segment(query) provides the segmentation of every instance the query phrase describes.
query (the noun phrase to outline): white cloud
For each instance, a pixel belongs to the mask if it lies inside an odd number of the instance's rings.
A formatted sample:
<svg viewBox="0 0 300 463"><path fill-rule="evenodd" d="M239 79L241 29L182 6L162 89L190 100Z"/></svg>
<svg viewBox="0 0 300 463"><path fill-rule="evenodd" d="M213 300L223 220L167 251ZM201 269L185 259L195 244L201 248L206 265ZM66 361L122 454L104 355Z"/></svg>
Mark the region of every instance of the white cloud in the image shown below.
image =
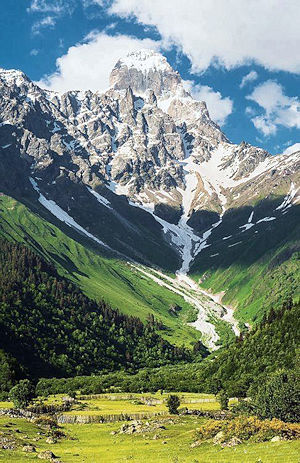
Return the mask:
<svg viewBox="0 0 300 463"><path fill-rule="evenodd" d="M78 44L69 48L67 53L56 60L57 71L53 74L49 76L44 76L37 84L43 87L61 92L72 90L82 90L103 91L109 86L109 74L119 58L125 55L131 50L136 50L144 48L158 49L160 42L147 39L142 40L130 37L125 35L111 36L104 33L92 33L86 38L84 43Z"/></svg>
<svg viewBox="0 0 300 463"><path fill-rule="evenodd" d="M32 0L30 6L27 10L28 12L47 13L60 14L64 12L69 9L72 4L73 6L73 0Z"/></svg>
<svg viewBox="0 0 300 463"><path fill-rule="evenodd" d="M245 109L245 114L249 116L253 116L257 114L257 111L253 108L249 106L248 105Z"/></svg>
<svg viewBox="0 0 300 463"><path fill-rule="evenodd" d="M205 101L211 118L220 125L224 125L228 116L232 113L233 107L233 101L228 97L223 97L220 92L214 90L210 87L205 85L195 84L191 81L184 81L184 86L191 94L195 99L201 101Z"/></svg>
<svg viewBox="0 0 300 463"><path fill-rule="evenodd" d="M255 71L251 71L243 77L241 82L240 84L240 88L243 88L247 83L255 81L258 77L258 73Z"/></svg>
<svg viewBox="0 0 300 463"><path fill-rule="evenodd" d="M56 23L55 19L51 16L46 16L40 20L35 22L32 27L32 33L35 34L39 34L41 30L49 27L54 27L55 23Z"/></svg>
<svg viewBox="0 0 300 463"><path fill-rule="evenodd" d="M191 59L193 72L200 72L204 70L212 63L224 65L227 69L254 61L269 69L296 72L300 72L300 61L296 59L299 53L300 28L297 20L300 16L300 2L293 0L285 0L283 5L282 0L184 0L114 0L109 12L125 17L134 17L141 23L156 27L165 41L173 43Z"/></svg>
<svg viewBox="0 0 300 463"><path fill-rule="evenodd" d="M261 131L265 136L275 135L277 131L277 126L270 119L263 116L257 116L252 119L252 121L257 130Z"/></svg>
<svg viewBox="0 0 300 463"><path fill-rule="evenodd" d="M300 143L296 143L290 146L286 149L285 150L283 153L284 154L291 154L295 152L300 151Z"/></svg>
<svg viewBox="0 0 300 463"><path fill-rule="evenodd" d="M39 54L39 50L35 48L31 50L30 53L31 56L37 56Z"/></svg>
<svg viewBox="0 0 300 463"><path fill-rule="evenodd" d="M277 127L281 125L287 128L300 128L300 100L296 97L290 97L284 94L282 86L276 82L271 80L269 80L255 88L251 95L247 96L247 99L254 101L264 110L264 113L253 118L252 121L257 129L261 131L265 136L274 135L277 131Z"/></svg>

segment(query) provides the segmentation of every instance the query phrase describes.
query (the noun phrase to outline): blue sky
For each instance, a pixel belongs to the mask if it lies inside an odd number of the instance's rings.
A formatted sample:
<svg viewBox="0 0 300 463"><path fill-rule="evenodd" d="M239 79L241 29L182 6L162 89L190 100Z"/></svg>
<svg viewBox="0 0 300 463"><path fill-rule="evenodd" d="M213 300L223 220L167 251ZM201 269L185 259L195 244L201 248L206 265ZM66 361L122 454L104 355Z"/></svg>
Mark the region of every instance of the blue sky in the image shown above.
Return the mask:
<svg viewBox="0 0 300 463"><path fill-rule="evenodd" d="M6 0L0 19L0 67L22 69L30 78L53 90L81 89L104 90L108 85L109 73L116 60L130 50L150 47L161 51L186 82L195 98L206 100L212 117L219 123L230 140L237 143L243 140L267 149L272 153L281 152L300 142L299 130L300 126L299 87L300 60L299 55L300 37L296 19L300 17L300 2L291 0L279 0L209 0L100 0Z"/></svg>

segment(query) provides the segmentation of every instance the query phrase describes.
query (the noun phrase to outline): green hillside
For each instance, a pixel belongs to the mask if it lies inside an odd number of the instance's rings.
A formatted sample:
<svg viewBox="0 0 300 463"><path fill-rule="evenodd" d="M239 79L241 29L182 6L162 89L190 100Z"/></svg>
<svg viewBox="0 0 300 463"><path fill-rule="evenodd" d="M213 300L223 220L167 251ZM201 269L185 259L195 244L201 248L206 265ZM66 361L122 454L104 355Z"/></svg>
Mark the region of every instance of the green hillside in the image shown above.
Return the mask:
<svg viewBox="0 0 300 463"><path fill-rule="evenodd" d="M86 295L96 300L103 299L113 307L117 308L126 314L136 316L145 322L151 313L166 328L160 332L164 338L175 344L191 346L199 339L200 333L184 323L196 319L195 309L180 296L158 285L146 276L142 276L126 261L112 257L99 246L62 223L57 221L60 228L39 215L47 213L44 209L32 211L25 205L3 194L0 198L0 235L13 241L24 243L37 252L44 258L54 264L60 275L66 277L82 289ZM169 307L174 304L182 307L177 318L169 314ZM31 204L32 209L37 206ZM53 221L53 216L49 215Z"/></svg>
<svg viewBox="0 0 300 463"><path fill-rule="evenodd" d="M300 337L300 319L299 315L300 305L289 302L280 309L271 311L257 327L225 348L211 355L201 363L167 366L156 369L139 371L136 375L117 373L92 377L82 377L63 379L40 380L40 387L51 393L65 393L69 388L84 389L91 394L114 385L123 391L138 392L146 390L155 391L161 390L215 393L222 388L226 389L231 397L244 396L251 385L255 382L262 384L268 375L272 374L281 369L290 370L295 370L299 361L298 353Z"/></svg>
<svg viewBox="0 0 300 463"><path fill-rule="evenodd" d="M214 241L212 246L204 250L195 261L192 267L190 276L204 288L210 289L212 293L224 292L222 302L235 308L235 315L240 321L252 323L257 320L261 320L264 314L272 307L280 307L283 302L291 297L296 301L300 298L300 277L299 254L300 249L299 206L291 207L286 215L277 214L275 210L283 198L279 198L271 204L269 200L262 201L255 206L255 214L258 219L266 217L268 209L275 211L276 220L268 222L263 222L256 227L242 233L239 227L240 223L246 223L252 208L248 207L240 210L232 210L225 214L222 225L214 231ZM224 236L232 236L224 241ZM215 255L214 259L210 255Z"/></svg>
<svg viewBox="0 0 300 463"><path fill-rule="evenodd" d="M175 363L183 360L190 361L193 355L191 350L174 346L161 338L156 332L156 323L153 318L144 325L137 317L127 316L113 309L103 301L96 302L86 297L77 287L58 275L56 269L23 245L13 243L1 238L0 243L0 348L12 356L34 377L44 375L59 375L92 374L115 370L136 369L147 366L152 367L168 363ZM206 354L206 349L202 347L202 353Z"/></svg>

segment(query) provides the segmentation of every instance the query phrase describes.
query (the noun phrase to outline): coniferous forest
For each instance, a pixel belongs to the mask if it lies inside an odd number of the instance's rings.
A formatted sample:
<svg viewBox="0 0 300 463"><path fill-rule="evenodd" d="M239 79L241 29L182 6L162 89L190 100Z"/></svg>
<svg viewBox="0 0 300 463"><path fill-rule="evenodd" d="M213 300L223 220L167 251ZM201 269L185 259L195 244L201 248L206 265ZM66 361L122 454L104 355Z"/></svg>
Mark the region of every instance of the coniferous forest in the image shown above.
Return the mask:
<svg viewBox="0 0 300 463"><path fill-rule="evenodd" d="M73 284L59 276L55 268L24 246L0 239L0 342L1 349L0 378L2 391L7 391L19 379L26 376L35 379L43 377L77 377L69 380L41 380L48 392L64 392L70 388L82 388L91 393L103 390L110 386L119 387L123 390L140 391L148 389L155 391L159 389L216 393L225 388L231 396L244 397L251 386L280 369L295 370L297 366L297 346L299 342L299 305L287 300L280 310L272 310L264 317L263 321L247 334L241 335L232 343L204 360L209 353L199 342L190 350L173 346L162 338L155 330L161 326L151 316L145 325L138 318L125 316L102 301L96 302L89 299Z"/></svg>
<svg viewBox="0 0 300 463"><path fill-rule="evenodd" d="M72 284L58 275L55 269L27 248L1 239L0 244L0 337L1 349L16 360L11 364L18 365L18 371L35 377L48 376L67 376L97 374L118 369L131 370L146 367L155 367L171 363L191 361L195 357L200 358L206 354L206 349L199 344L196 354L184 348L176 347L161 338L156 332L156 320L150 317L147 324L143 324L138 318L121 314L102 301L97 302L91 300Z"/></svg>

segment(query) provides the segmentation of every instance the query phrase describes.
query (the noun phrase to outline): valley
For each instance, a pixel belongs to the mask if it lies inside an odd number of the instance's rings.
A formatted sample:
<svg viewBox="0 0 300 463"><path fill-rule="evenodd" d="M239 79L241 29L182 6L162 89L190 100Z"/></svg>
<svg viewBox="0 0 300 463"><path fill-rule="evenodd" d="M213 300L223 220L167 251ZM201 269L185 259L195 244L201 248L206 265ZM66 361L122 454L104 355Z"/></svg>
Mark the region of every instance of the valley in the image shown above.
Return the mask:
<svg viewBox="0 0 300 463"><path fill-rule="evenodd" d="M121 59L111 73L111 87L105 94L84 92L67 92L63 96L40 89L19 71L1 71L2 92L1 157L0 175L2 192L22 203L34 214L38 214L75 239L118 264L119 269L111 281L102 286L94 281L95 269L82 270L88 277L75 276L81 287L91 297L102 297L128 314L128 298L107 289L118 283L118 274L125 270L122 286L135 282L129 291L133 299L154 293L164 291L186 299L179 317L184 326L162 312L159 301L148 304L149 313L155 313L167 326L173 325L169 338L180 342L182 332L189 332L188 339L195 339L196 335L186 322L200 331L199 335L211 349L220 340L220 330L237 334L240 329L260 318L259 307L266 303L270 308L272 301L264 288L273 284L273 272L287 272L285 291L279 287L273 302L279 306L288 293L297 301L299 294L292 256L297 256L299 225L299 153L273 156L263 150L242 142L239 146L230 143L219 127L210 119L205 103L195 101L185 89L181 80L162 55L146 50ZM187 276L212 293L224 293L223 304L231 307L226 310L219 306L209 307L210 301L188 280ZM132 305L130 311L144 320L147 316L143 303L139 307ZM47 255L68 278L75 279L59 261L61 257L53 258ZM260 278L262 273L265 284L258 291L253 289ZM139 282L134 273L141 264L144 273ZM16 110L11 112L8 100L13 96ZM18 170L11 170L11 159L18 164ZM171 278L166 284L166 277L159 277L157 271ZM144 287L143 278L147 280L148 289ZM274 266L275 256L280 256ZM153 58L156 68L152 69Z"/></svg>
<svg viewBox="0 0 300 463"><path fill-rule="evenodd" d="M137 462L210 463L296 463L299 451L299 391L297 387L299 365L300 239L300 153L298 149L275 155L246 142L232 143L210 116L206 103L193 97L186 82L160 52L142 48L120 57L111 70L109 87L105 91L72 90L62 93L40 87L21 71L0 69L0 396L0 458L18 462L42 459L54 462Z"/></svg>

